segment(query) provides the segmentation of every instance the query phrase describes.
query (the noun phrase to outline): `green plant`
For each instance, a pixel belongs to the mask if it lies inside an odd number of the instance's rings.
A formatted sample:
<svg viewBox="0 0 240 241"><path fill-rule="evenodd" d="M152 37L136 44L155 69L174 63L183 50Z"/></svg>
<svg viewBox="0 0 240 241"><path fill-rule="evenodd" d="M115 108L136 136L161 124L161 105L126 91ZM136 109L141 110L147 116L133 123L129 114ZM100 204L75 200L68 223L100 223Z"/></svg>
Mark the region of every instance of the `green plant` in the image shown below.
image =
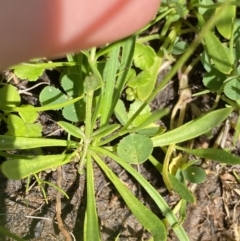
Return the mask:
<svg viewBox="0 0 240 241"><path fill-rule="evenodd" d="M236 2L233 2L228 11L223 11L223 7L212 5L211 1L192 1L188 4L184 1L163 1L162 5L156 18L151 24L164 18L165 22L161 33L149 36L131 37L108 46L98 49L94 48L75 55L68 54L68 62L60 63L28 64L27 70L34 69L31 76L38 75L36 69L60 67L62 90L49 86L45 87L39 96L42 107L31 107L27 106L19 107L21 98L9 99L9 95L5 94L0 107L4 114L0 118L8 123L8 132L12 135L1 135L0 155L9 159L1 165L1 170L5 176L11 179L20 179L35 176L40 186L42 182L37 176L39 172L52 168L56 168L72 161L78 161L78 174L83 174L86 167L87 185L87 207L84 228L84 240L101 240L95 201L93 161L99 166L118 191L128 207L145 229L151 233L153 240L167 240L167 226L171 226L179 240L184 241L190 240L183 228L182 223L186 215L186 207L188 202L195 203L194 194L187 188L187 182L202 183L205 179L205 171L197 166L198 160L189 160L189 154L201 158L205 158L228 164L240 164L240 158L226 151L212 148L204 149L193 149L191 143L193 139L208 133L215 127L225 121L234 109L239 110L239 91L238 84L239 66L238 49L239 41L236 37L240 27L235 26L236 12ZM184 120L187 104L187 98L192 96L188 83L188 75L200 59L207 72L203 79L204 85L208 88L208 92L215 92L217 97L214 105L209 113L202 113L192 120L184 124ZM59 121L58 125L67 133L69 138L65 140L41 138L38 131L34 137L12 131L17 122L13 122L13 117L26 126L35 125L36 113L41 110L61 110L66 121ZM167 115L170 111L166 109L151 111L150 104L153 99L167 84L178 71L180 91L179 99L172 113L169 132L164 130L156 121ZM154 201L165 217L164 222L138 200L104 162L104 157L109 157L130 173ZM138 165L149 160L161 174L168 191L177 193L180 199L176 209L172 210L156 190L132 165ZM8 150L20 150L53 146L61 146L66 148L63 153L51 155L10 154ZM157 76L162 64L168 61L175 64L161 82L157 86ZM181 33L194 32L198 33L197 39L189 44L181 40ZM165 153L165 160L158 160L152 155L153 147L160 147ZM143 43L156 39L163 42L157 51ZM200 56L186 63L201 42L204 49ZM230 42L224 46L215 33L211 30L215 23L220 34ZM193 26L184 19L190 11L198 20L197 26ZM228 103L228 107L215 110L221 97ZM17 91L10 85L1 89L6 94L6 87L10 91ZM24 73L23 65L14 67L16 74L21 67ZM216 13L214 17L210 17L209 10ZM18 112L20 117L10 114L10 112ZM77 127L75 122L81 122L82 128ZM240 128L238 123L236 130L238 136ZM128 108L126 104L127 100L132 102ZM115 122L111 123L112 116L116 118ZM231 24L232 28L226 28L226 24ZM220 15L221 21L216 20ZM169 37L164 38L167 32Z"/></svg>

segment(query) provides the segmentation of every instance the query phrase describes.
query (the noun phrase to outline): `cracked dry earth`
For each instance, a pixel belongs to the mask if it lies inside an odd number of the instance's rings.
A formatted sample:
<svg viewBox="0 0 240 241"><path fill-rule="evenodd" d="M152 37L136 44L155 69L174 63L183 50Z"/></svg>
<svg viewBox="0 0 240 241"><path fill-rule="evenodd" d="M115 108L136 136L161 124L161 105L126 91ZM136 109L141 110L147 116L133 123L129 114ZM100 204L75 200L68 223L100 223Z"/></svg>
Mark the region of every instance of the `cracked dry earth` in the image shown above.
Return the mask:
<svg viewBox="0 0 240 241"><path fill-rule="evenodd" d="M189 204L186 218L183 225L188 234L191 241L240 241L240 200L240 182L233 173L240 175L240 166L223 166L206 160L201 163L207 174L207 179L204 184L188 186L196 195L197 204ZM56 221L56 190L49 186L45 186L48 202L44 198L38 185L32 180L30 184L31 187L26 194L26 180L8 180L0 174L0 224L26 240L39 241L64 241L63 235L59 232ZM100 226L103 241L114 241L120 232L119 241L133 241L148 240L150 236L141 226L130 212L117 192L100 170L97 165L94 165L96 200ZM69 199L62 197L62 218L67 229L77 241L83 240L83 228L84 214L86 206L85 175L78 175L75 162L63 166L63 172L62 188L69 194ZM138 198L143 203L162 218L162 214L148 195L139 186L130 175L125 172L113 161L106 159L106 164L120 177L122 181ZM179 200L176 195L170 195L165 188L160 175L152 165L146 162L138 169L141 173L161 194L170 206L174 207ZM152 108L173 107L177 100L177 82L173 80L155 99L152 104ZM59 116L56 112L41 113L40 120L44 127L44 134L53 133L60 137L65 133L60 133L55 123ZM41 178L56 184L57 176L56 172L41 172ZM195 100L196 104L203 107L211 104L211 96L206 96ZM35 104L36 94L29 96L25 96L26 101ZM169 229L168 241L178 241L173 232ZM155 150L158 159L162 161L164 157L160 150ZM202 145L212 142L205 137L204 141L196 140ZM46 148L45 153L55 153L59 150ZM232 143L232 136L230 132L227 138L227 143ZM0 235L0 241L14 240ZM237 155L240 151L238 144L233 150ZM196 82L190 87L197 88ZM167 116L165 126L169 120Z"/></svg>

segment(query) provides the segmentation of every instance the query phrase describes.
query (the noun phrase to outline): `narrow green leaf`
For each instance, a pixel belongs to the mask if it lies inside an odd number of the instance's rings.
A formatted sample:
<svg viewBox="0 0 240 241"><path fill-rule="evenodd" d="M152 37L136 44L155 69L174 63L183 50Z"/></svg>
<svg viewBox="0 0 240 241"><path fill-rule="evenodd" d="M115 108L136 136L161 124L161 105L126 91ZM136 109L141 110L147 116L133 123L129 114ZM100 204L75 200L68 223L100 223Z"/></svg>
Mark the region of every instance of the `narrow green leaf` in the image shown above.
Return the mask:
<svg viewBox="0 0 240 241"><path fill-rule="evenodd" d="M129 75L132 70L130 67L132 66L132 62L134 51L136 39L136 36L132 37L130 37L124 41L121 45L121 52L120 67L119 71L115 85L115 88L113 97L112 102L111 109L110 113L112 114L118 101L119 100L126 83L128 79Z"/></svg>
<svg viewBox="0 0 240 241"><path fill-rule="evenodd" d="M126 109L122 100L120 99L119 99L116 106L114 110L114 112L119 122L123 125L126 123L127 123L128 119L128 117Z"/></svg>
<svg viewBox="0 0 240 241"><path fill-rule="evenodd" d="M153 150L153 145L151 139L145 136L133 133L123 138L118 145L117 150L118 155L125 161L132 164L140 164L147 160L148 156L149 157Z"/></svg>
<svg viewBox="0 0 240 241"><path fill-rule="evenodd" d="M196 201L194 196L185 185L176 178L176 177L169 173L168 176L169 174L169 179L172 185L174 191L179 194L180 197L187 201L191 203L195 203L195 201Z"/></svg>
<svg viewBox="0 0 240 241"><path fill-rule="evenodd" d="M239 141L240 133L240 116L238 116L238 119L235 127L235 131L233 141L233 145L235 146L237 142L238 139Z"/></svg>
<svg viewBox="0 0 240 241"><path fill-rule="evenodd" d="M158 136L151 138L154 146L166 146L172 144L181 143L181 142L195 138L210 131L215 127L218 125L228 117L232 111L232 108L223 108L225 109L221 109L213 111L205 115L187 123L182 126Z"/></svg>
<svg viewBox="0 0 240 241"><path fill-rule="evenodd" d="M55 139L37 138L33 138L17 137L10 136L0 135L0 150L18 150L35 148L39 147L58 146L66 146L68 145L68 141Z"/></svg>
<svg viewBox="0 0 240 241"><path fill-rule="evenodd" d="M81 127L77 127L74 125L64 121L61 121L57 122L58 125L63 128L66 132L75 137L80 139L84 139L85 138L85 134L84 133L80 128Z"/></svg>
<svg viewBox="0 0 240 241"><path fill-rule="evenodd" d="M36 156L28 157L28 159L16 159L5 161L1 166L1 170L2 172L7 178L16 180L25 178L31 175L48 169L55 168L60 165L63 165L71 161L70 160L71 155L66 155L62 154L60 155L56 155Z"/></svg>
<svg viewBox="0 0 240 241"><path fill-rule="evenodd" d="M120 128L120 125L118 124L112 124L107 126L101 127L92 134L91 137L92 138L96 139L97 138L101 138L105 137L109 135L113 132L119 128Z"/></svg>
<svg viewBox="0 0 240 241"><path fill-rule="evenodd" d="M157 110L151 113L151 115L142 123L138 126L132 129L130 129L136 131L144 128L155 122L155 121L160 120L160 119L168 114L170 110L166 108L166 109Z"/></svg>
<svg viewBox="0 0 240 241"><path fill-rule="evenodd" d="M4 111L17 112L34 112L38 111L55 110L60 109L64 107L72 104L82 99L83 97L84 96L80 96L73 99L71 99L67 101L57 104L52 104L47 106L41 107L33 107L35 108L28 107L22 106L24 107L14 107L0 104L0 109Z"/></svg>
<svg viewBox="0 0 240 241"><path fill-rule="evenodd" d="M171 209L165 201L164 199L154 187L140 174L131 166L116 155L110 152L105 149L98 147L94 147L92 150L96 151L102 155L104 155L108 156L114 160L133 176L145 190L155 202L169 223L173 228L175 233L179 240L189 241L189 239L181 224L178 224L178 220ZM158 164L160 164L159 161ZM161 170L161 165L160 168Z"/></svg>
<svg viewBox="0 0 240 241"><path fill-rule="evenodd" d="M103 76L104 84L104 88L102 89L103 93L102 92L103 96L101 104L101 117L100 126L106 125L107 124L110 117L111 112L112 108L112 101L114 94L115 86L117 71L119 67L118 57L119 57L120 46L116 46L112 51L104 69Z"/></svg>
<svg viewBox="0 0 240 241"><path fill-rule="evenodd" d="M146 229L153 235L154 240L159 241L163 241L167 240L167 236L165 227L161 220L151 211L142 204L129 190L119 179L105 163L95 154L93 154L93 156L96 161L106 175L114 185L124 200L131 211L138 220L144 227Z"/></svg>
<svg viewBox="0 0 240 241"><path fill-rule="evenodd" d="M239 157L228 152L223 150L215 149L211 148L203 149L189 149L176 146L176 148L184 151L190 154L206 159L210 159L210 160L231 165L239 165L240 163L240 157Z"/></svg>
<svg viewBox="0 0 240 241"><path fill-rule="evenodd" d="M1 226L0 227L0 234L2 234L7 237L9 237L17 241L27 241L23 239L12 233L7 229Z"/></svg>
<svg viewBox="0 0 240 241"><path fill-rule="evenodd" d="M98 218L96 208L95 196L94 185L94 179L93 172L92 159L90 154L88 154L87 157L87 203L87 207L84 225L84 229L85 235L84 233L85 239L83 239L87 241L90 240L99 241L101 240L99 228Z"/></svg>

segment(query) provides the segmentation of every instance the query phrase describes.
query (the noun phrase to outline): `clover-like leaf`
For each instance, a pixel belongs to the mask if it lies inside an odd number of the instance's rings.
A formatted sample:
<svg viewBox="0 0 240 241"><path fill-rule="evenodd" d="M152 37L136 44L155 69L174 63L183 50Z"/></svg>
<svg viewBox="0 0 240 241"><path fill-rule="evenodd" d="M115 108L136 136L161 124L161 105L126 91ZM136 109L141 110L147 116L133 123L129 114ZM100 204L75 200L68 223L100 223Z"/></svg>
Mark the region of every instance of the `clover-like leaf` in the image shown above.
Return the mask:
<svg viewBox="0 0 240 241"><path fill-rule="evenodd" d="M76 97L77 97L83 94L83 82L80 77L79 74L75 73L71 73L69 74L63 75L61 79L61 85L66 93L69 95L67 96Z"/></svg>
<svg viewBox="0 0 240 241"><path fill-rule="evenodd" d="M218 91L223 84L224 80L226 79L226 75L222 73L218 70L214 68L211 68L210 72L205 73L203 80L203 83L209 90L214 91Z"/></svg>
<svg viewBox="0 0 240 241"><path fill-rule="evenodd" d="M235 77L237 78L233 78L225 85L224 90L225 95L229 98L236 101L240 99L240 77Z"/></svg>
<svg viewBox="0 0 240 241"><path fill-rule="evenodd" d="M71 74L62 75L61 84L66 94L62 92L62 91L54 87L50 86L45 87L40 94L40 98L39 98L42 105L49 105L60 104L65 102L75 97L78 97L82 95L84 90L83 85L83 83L79 75L75 73L71 73ZM70 121L77 122L83 120L85 116L85 103L83 99L82 99L72 104L68 105L64 107L63 108L62 112L64 117L65 118Z"/></svg>
<svg viewBox="0 0 240 241"><path fill-rule="evenodd" d="M32 123L35 122L39 115L38 114L36 111L19 111L19 114L21 118L22 118L24 122L28 123ZM21 107L26 107L35 109L34 108L34 106L28 105L21 105Z"/></svg>
<svg viewBox="0 0 240 241"><path fill-rule="evenodd" d="M179 55L183 53L184 53L188 46L188 45L187 43L183 41L180 41L175 44L174 45L171 52L173 55Z"/></svg>
<svg viewBox="0 0 240 241"><path fill-rule="evenodd" d="M42 129L42 128L41 124L37 123L28 123L26 122L18 116L14 114L10 114L7 119L8 132L5 134L9 135L21 137L41 137Z"/></svg>
<svg viewBox="0 0 240 241"><path fill-rule="evenodd" d="M155 53L153 49L149 46L143 45L145 44L136 43L135 47L134 58L133 56L135 66L143 70L149 68L152 64L153 66L154 61Z"/></svg>
<svg viewBox="0 0 240 241"><path fill-rule="evenodd" d="M118 145L117 152L120 157L125 161L132 164L140 164L147 160L148 156L149 157L153 150L153 144L150 138L147 137L142 135L136 134L131 134L126 137L123 138Z"/></svg>
<svg viewBox="0 0 240 241"><path fill-rule="evenodd" d="M79 100L73 104L67 106L63 108L62 113L64 117L65 118L70 121L77 122L78 122L84 119L85 115L85 102L83 100Z"/></svg>
<svg viewBox="0 0 240 241"><path fill-rule="evenodd" d="M39 99L43 106L50 105L59 104L64 102L68 100L68 97L58 89L54 87L50 86L46 86L41 92L39 98Z"/></svg>
<svg viewBox="0 0 240 241"><path fill-rule="evenodd" d="M198 184L203 183L206 179L206 175L205 171L201 168L196 166L189 166L189 167L182 171L184 178L189 181L193 183L197 183Z"/></svg>
<svg viewBox="0 0 240 241"><path fill-rule="evenodd" d="M140 125L147 119L151 116L151 108L148 106L146 106L137 117L136 117L131 126L134 127L136 127ZM142 102L138 100L134 101L130 106L130 108L128 114L128 119L130 119L136 112L142 104Z"/></svg>
<svg viewBox="0 0 240 241"><path fill-rule="evenodd" d="M25 79L29 81L36 81L43 73L45 69L46 68L40 68L35 66L27 65L23 64L25 65L19 65L14 71L15 75L19 78L21 79Z"/></svg>

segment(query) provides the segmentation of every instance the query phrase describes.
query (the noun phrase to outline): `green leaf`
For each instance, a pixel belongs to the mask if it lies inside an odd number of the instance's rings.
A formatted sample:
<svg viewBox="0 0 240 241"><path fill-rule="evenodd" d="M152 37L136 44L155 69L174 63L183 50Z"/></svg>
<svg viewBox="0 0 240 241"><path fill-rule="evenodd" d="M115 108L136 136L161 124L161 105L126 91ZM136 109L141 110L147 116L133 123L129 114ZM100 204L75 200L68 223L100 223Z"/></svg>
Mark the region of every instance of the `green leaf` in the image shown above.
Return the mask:
<svg viewBox="0 0 240 241"><path fill-rule="evenodd" d="M126 84L130 87L134 88L138 88L140 86L145 86L150 80L151 82L151 77L152 77L151 73L147 70L143 70L145 71L142 71L135 77L130 80L128 80L130 81Z"/></svg>
<svg viewBox="0 0 240 241"><path fill-rule="evenodd" d="M204 77L203 78L203 83L209 90L214 91L218 91L221 87L222 86L225 79L226 79L226 75L222 73L218 70L214 68L211 68L210 72L205 73Z"/></svg>
<svg viewBox="0 0 240 241"><path fill-rule="evenodd" d="M210 72L212 69L213 68L210 57L206 52L207 51L203 51L203 52L200 57L201 62L204 68L207 72Z"/></svg>
<svg viewBox="0 0 240 241"><path fill-rule="evenodd" d="M96 161L106 175L114 185L120 194L123 199L126 203L128 207L134 215L143 226L144 228L150 232L153 236L154 240L159 241L163 241L167 240L167 236L165 227L161 220L151 211L142 204L129 190L119 179L105 163L95 154L93 154L93 156Z"/></svg>
<svg viewBox="0 0 240 241"><path fill-rule="evenodd" d="M64 121L58 121L57 124L61 127L68 133L73 136L80 139L84 139L85 138L85 134L84 133L80 128L81 127L77 127L74 125Z"/></svg>
<svg viewBox="0 0 240 241"><path fill-rule="evenodd" d="M77 97L83 94L83 81L81 79L80 75L76 73L71 73L69 74L63 75L61 79L61 85L68 96L73 97Z"/></svg>
<svg viewBox="0 0 240 241"><path fill-rule="evenodd" d="M36 121L36 120L39 116L37 112L38 111L23 112L25 111L19 111L19 115L20 115L24 122L28 123L32 123ZM34 106L28 105L22 105L22 107L26 107L33 108L34 110Z"/></svg>
<svg viewBox="0 0 240 241"><path fill-rule="evenodd" d="M229 51L226 51L226 49L222 44L218 38L211 32L209 32L204 36L204 40L207 50L208 54L210 55L215 66L219 71L225 74L230 74L230 73L232 70L232 60Z"/></svg>
<svg viewBox="0 0 240 241"><path fill-rule="evenodd" d="M95 196L94 183L94 179L92 161L91 155L87 154L87 161L86 165L87 169L87 208L85 217L84 228L84 240L90 240L99 241L101 240L99 228L98 218L96 208Z"/></svg>
<svg viewBox="0 0 240 241"><path fill-rule="evenodd" d="M84 89L86 93L91 92L93 92L101 86L101 82L100 81L97 77L93 76L87 76L84 81Z"/></svg>
<svg viewBox="0 0 240 241"><path fill-rule="evenodd" d="M154 58L156 55L154 51L150 46L146 46L146 45L140 43L136 43L135 48L135 50L133 58L135 66L143 70L148 68L154 64Z"/></svg>
<svg viewBox="0 0 240 241"><path fill-rule="evenodd" d="M235 20L236 10L236 6L234 5L230 5L223 11L221 11L221 8L216 8L215 13L219 18L218 23L217 21L216 27L220 34L225 38L229 40L231 37L233 28L232 27L233 21Z"/></svg>
<svg viewBox="0 0 240 241"><path fill-rule="evenodd" d="M42 135L42 127L40 123L27 123L22 119L16 115L12 114L8 116L7 120L8 130L9 130L8 133L13 136L22 137L41 137Z"/></svg>
<svg viewBox="0 0 240 241"><path fill-rule="evenodd" d="M172 54L175 55L179 55L185 52L188 46L188 45L186 42L182 41L177 41L179 42L175 43L171 51Z"/></svg>
<svg viewBox="0 0 240 241"><path fill-rule="evenodd" d="M170 182L171 182L172 186L174 191L179 194L180 197L189 202L194 203L195 203L195 199L194 195L190 192L188 188L174 176L172 174L168 173Z"/></svg>
<svg viewBox="0 0 240 241"><path fill-rule="evenodd" d="M100 155L104 155L108 156L114 160L120 165L129 173L134 177L155 202L163 214L166 218L168 222L172 227L174 226L173 232L174 231L179 240L189 241L189 239L181 224L176 225L178 222L178 220L174 214L172 210L165 201L164 199L159 193L147 180L143 178L143 176L139 173L129 164L124 161L116 155L110 152L105 149L98 147L94 147L94 151L96 151L100 153ZM160 164L159 162L156 163Z"/></svg>
<svg viewBox="0 0 240 241"><path fill-rule="evenodd" d="M18 106L20 105L21 99L19 94L16 88L13 86L9 84L10 85L6 85L1 88L0 89L0 101L1 105L9 106L13 107Z"/></svg>
<svg viewBox="0 0 240 241"><path fill-rule="evenodd" d="M205 182L206 178L206 174L204 170L202 168L195 166L191 166L189 167L184 170L182 170L182 173L185 179L193 183L195 183L199 184Z"/></svg>
<svg viewBox="0 0 240 241"><path fill-rule="evenodd" d="M151 79L148 79L148 82L143 86L139 86L137 89L138 98L142 101L145 101L152 93L156 85L157 79L158 74L160 66L162 62L162 58L158 56L155 56L154 60L153 58L154 63L146 70L150 73L151 73Z"/></svg>
<svg viewBox="0 0 240 241"><path fill-rule="evenodd" d="M125 161L132 164L140 164L147 160L148 156L149 157L153 150L153 145L151 139L145 136L137 134L131 134L126 137L123 138L118 145L117 150L118 155Z"/></svg>
<svg viewBox="0 0 240 241"><path fill-rule="evenodd" d="M63 154L60 155L35 156L29 157L27 158L29 159L16 159L5 161L1 166L1 170L2 172L7 178L15 180L25 178L31 175L47 169L55 168L60 165L63 165L71 161L70 160L71 154L67 155Z"/></svg>
<svg viewBox="0 0 240 241"><path fill-rule="evenodd" d="M165 133L161 135L151 138L154 146L166 146L172 144L180 143L184 141L192 139L206 133L211 130L218 125L228 117L232 111L232 108L223 108L225 109L221 109L213 111L205 115L187 123L171 131Z"/></svg>
<svg viewBox="0 0 240 241"><path fill-rule="evenodd" d="M240 163L240 157L237 156L230 153L226 151L212 148L202 149L190 149L184 148L177 146L176 148L184 151L188 153L202 158L207 159L221 163L223 163L231 165L239 165Z"/></svg>
<svg viewBox="0 0 240 241"><path fill-rule="evenodd" d="M81 99L73 104L66 106L63 108L62 113L65 119L66 119L73 122L78 122L84 120L85 116L85 111L86 107L85 103L83 99Z"/></svg>
<svg viewBox="0 0 240 241"><path fill-rule="evenodd" d="M102 96L100 109L101 113L100 112L101 117L100 126L108 125L107 124L110 118L112 111L113 110L115 106L112 106L112 100L114 99L114 95L116 80L117 72L119 68L119 64L118 57L119 59L120 46L116 46L111 52L110 55L103 72L103 76L104 84L101 91L102 91Z"/></svg>
<svg viewBox="0 0 240 241"><path fill-rule="evenodd" d="M213 10L213 9L206 7L200 7L202 6L198 7L198 10L199 14L204 15L204 17L212 16ZM203 5L212 5L215 3L211 0L200 0L199 3Z"/></svg>
<svg viewBox="0 0 240 241"><path fill-rule="evenodd" d="M43 106L50 105L54 105L62 103L67 101L68 99L69 98L58 89L54 87L50 86L46 86L41 92L39 96L39 99L40 101Z"/></svg>
<svg viewBox="0 0 240 241"><path fill-rule="evenodd" d="M0 135L0 150L15 150L30 149L40 147L46 147L51 146L49 147L56 146L68 146L68 141L55 139L37 138L16 137L11 136Z"/></svg>
<svg viewBox="0 0 240 241"><path fill-rule="evenodd" d="M102 127L101 126L98 130L94 131L94 132L91 136L91 138L95 138L94 139L98 138L102 138L107 136L111 134L115 131L120 128L120 125L118 124L112 124Z"/></svg>
<svg viewBox="0 0 240 241"><path fill-rule="evenodd" d="M15 75L19 78L24 80L25 79L29 81L36 81L43 73L45 69L46 68L36 68L32 66L24 65L19 65L19 67L14 70Z"/></svg>
<svg viewBox="0 0 240 241"><path fill-rule="evenodd" d="M128 120L128 116L126 110L126 109L122 100L120 99L119 99L116 106L114 110L114 112L119 122L123 125L125 125L126 124Z"/></svg>
<svg viewBox="0 0 240 241"><path fill-rule="evenodd" d="M7 229L1 226L0 227L0 234L4 235L5 237L9 237L17 241L25 241L27 240L23 239L12 233Z"/></svg>
<svg viewBox="0 0 240 241"><path fill-rule="evenodd" d="M227 83L224 87L224 94L229 98L236 101L240 99L240 77L237 77L233 78L228 82Z"/></svg>
<svg viewBox="0 0 240 241"><path fill-rule="evenodd" d="M166 108L166 109L157 110L151 113L151 115L146 119L138 126L134 128L134 131L136 131L144 128L150 125L156 121L160 120L163 117L167 115L170 111L170 110Z"/></svg>
<svg viewBox="0 0 240 241"><path fill-rule="evenodd" d="M136 127L140 125L146 121L151 115L151 109L149 105L147 105L140 113L135 119L132 123L131 127ZM138 100L135 100L130 106L128 114L128 119L130 119L136 112L142 104L142 101Z"/></svg>

